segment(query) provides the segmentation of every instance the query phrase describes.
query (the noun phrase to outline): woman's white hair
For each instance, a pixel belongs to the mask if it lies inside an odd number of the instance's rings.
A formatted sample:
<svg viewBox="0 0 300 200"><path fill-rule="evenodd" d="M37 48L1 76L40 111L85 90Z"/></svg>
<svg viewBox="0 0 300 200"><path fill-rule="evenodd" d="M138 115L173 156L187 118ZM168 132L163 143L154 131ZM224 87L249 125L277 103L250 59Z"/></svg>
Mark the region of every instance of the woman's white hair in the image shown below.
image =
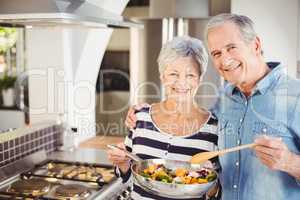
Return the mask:
<svg viewBox="0 0 300 200"><path fill-rule="evenodd" d="M242 15L228 13L224 13L215 16L211 18L206 26L205 33L205 37L207 42L208 32L209 30L216 27L220 26L228 22L230 22L234 24L238 27L240 32L243 39L246 43L249 43L254 40L257 35L254 28L254 24L252 20L249 17Z"/></svg>
<svg viewBox="0 0 300 200"><path fill-rule="evenodd" d="M193 57L197 63L199 67L200 76L201 78L204 74L206 70L208 62L208 55L204 45L201 40L187 36L183 36L179 37L175 37L170 41L164 44L161 50L157 61L159 66L159 71L162 75L167 65L173 62L180 57Z"/></svg>

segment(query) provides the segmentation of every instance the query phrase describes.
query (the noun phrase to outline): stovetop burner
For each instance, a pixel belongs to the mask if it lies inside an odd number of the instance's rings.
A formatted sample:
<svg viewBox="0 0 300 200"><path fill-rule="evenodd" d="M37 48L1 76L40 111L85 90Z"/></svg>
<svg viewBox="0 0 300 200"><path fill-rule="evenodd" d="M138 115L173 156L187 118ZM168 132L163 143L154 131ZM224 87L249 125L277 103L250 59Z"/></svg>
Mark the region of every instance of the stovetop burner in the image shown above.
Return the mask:
<svg viewBox="0 0 300 200"><path fill-rule="evenodd" d="M47 159L45 151L36 153L1 168L0 179L0 199L14 199L55 200L114 200L122 196L127 186L122 184L122 180L117 178L114 173L114 167L109 164L87 163L75 161L76 162L60 160Z"/></svg>
<svg viewBox="0 0 300 200"><path fill-rule="evenodd" d="M30 195L34 196L38 196L46 194L50 190L51 186L51 184L47 181L40 179L32 179L24 180L20 179L22 180L18 180L10 185L10 187L6 190L9 192L19 194Z"/></svg>
<svg viewBox="0 0 300 200"><path fill-rule="evenodd" d="M51 160L53 161L48 161L37 166L35 169L23 174L23 176L30 178L32 176L43 178L54 178L68 180L78 181L82 182L95 183L101 186L105 185L111 182L116 179L113 167L109 166L93 164L81 163L74 163L58 161Z"/></svg>
<svg viewBox="0 0 300 200"><path fill-rule="evenodd" d="M85 187L81 185L75 184L70 184L66 185L62 185L56 188L55 193L55 195L56 197L66 199L64 198L71 199L84 199L88 197L91 194L89 190Z"/></svg>

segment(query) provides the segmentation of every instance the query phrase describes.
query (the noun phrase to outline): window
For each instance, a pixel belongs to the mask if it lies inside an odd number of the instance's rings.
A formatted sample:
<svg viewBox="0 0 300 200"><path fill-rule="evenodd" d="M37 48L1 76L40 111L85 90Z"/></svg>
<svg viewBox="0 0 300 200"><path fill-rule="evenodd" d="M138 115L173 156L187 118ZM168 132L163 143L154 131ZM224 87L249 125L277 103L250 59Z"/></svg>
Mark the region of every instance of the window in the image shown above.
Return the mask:
<svg viewBox="0 0 300 200"><path fill-rule="evenodd" d="M24 29L20 28L12 28L0 27L0 71L1 75L6 74L4 75L16 76L20 73L24 72L25 70L24 47L25 47L24 42Z"/></svg>
<svg viewBox="0 0 300 200"><path fill-rule="evenodd" d="M96 87L98 94L99 92L112 91L129 91L129 51L106 51L102 61Z"/></svg>
<svg viewBox="0 0 300 200"><path fill-rule="evenodd" d="M27 79L24 79L21 84L16 84L16 82L22 73L26 71L25 58L25 40L24 42L25 34L25 29L21 28L16 28L0 27L0 91L1 89L0 98L0 105L1 109L12 109L19 110L24 108L28 103L28 90Z"/></svg>

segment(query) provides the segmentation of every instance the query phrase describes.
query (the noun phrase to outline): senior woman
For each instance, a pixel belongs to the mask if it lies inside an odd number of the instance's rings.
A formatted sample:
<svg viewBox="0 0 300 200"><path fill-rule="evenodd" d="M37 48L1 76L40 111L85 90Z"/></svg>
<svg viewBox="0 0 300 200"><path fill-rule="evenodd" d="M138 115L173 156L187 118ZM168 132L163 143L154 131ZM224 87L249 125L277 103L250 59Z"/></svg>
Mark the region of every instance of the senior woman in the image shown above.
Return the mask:
<svg viewBox="0 0 300 200"><path fill-rule="evenodd" d="M161 82L165 89L166 99L163 101L137 111L136 116L137 119L136 128L130 131L130 133L126 138L124 144L119 144L119 146L132 152L142 159L148 159L159 158L175 160L189 161L194 154L204 151L213 151L217 144L217 120L210 112L197 106L194 98L206 69L208 60L208 56L202 42L195 38L185 36L183 37L177 37L164 45L161 50L158 59L159 70ZM121 176L124 182L128 181L131 175L130 165L130 161L121 150L108 150L108 157L113 164L117 166L116 172ZM170 200L170 198L161 197L146 191L136 183L134 183L133 191L130 197L135 200L151 199ZM207 199L208 194L195 199Z"/></svg>

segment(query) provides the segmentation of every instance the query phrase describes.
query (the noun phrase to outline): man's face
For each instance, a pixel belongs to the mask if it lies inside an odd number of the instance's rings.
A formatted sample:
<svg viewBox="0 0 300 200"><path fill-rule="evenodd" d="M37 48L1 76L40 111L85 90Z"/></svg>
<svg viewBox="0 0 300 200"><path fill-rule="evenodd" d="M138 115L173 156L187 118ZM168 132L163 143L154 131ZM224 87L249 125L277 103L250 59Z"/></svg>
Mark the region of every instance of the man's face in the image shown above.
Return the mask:
<svg viewBox="0 0 300 200"><path fill-rule="evenodd" d="M247 43L244 41L238 28L235 24L229 22L219 26L213 28L208 31L208 45L209 51L211 55L212 60L217 70L224 79L238 87L242 88L248 84L251 83L257 79L257 70L259 70L258 57L261 56L261 47L260 42L258 38L254 39L251 43Z"/></svg>

